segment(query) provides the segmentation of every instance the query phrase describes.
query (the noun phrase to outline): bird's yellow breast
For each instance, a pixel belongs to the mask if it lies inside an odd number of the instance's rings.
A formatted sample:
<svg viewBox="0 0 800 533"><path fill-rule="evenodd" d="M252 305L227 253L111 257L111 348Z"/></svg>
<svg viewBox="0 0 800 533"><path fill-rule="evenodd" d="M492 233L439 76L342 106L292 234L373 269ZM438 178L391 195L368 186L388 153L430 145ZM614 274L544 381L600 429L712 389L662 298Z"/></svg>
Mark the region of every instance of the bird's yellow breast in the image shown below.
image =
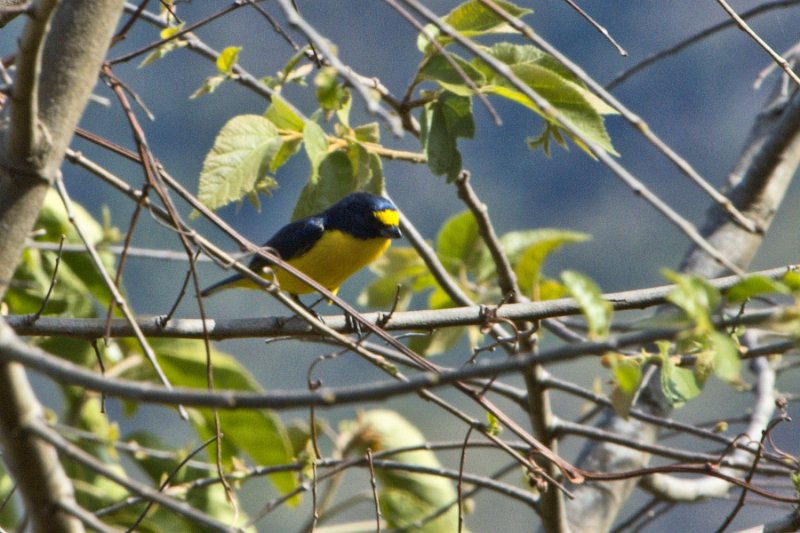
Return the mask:
<svg viewBox="0 0 800 533"><path fill-rule="evenodd" d="M310 277L335 294L346 279L381 256L390 246L392 240L385 238L359 239L339 230L326 230L320 239L305 253L288 261L288 263ZM281 289L293 294L304 294L313 292L314 288L282 269L275 266L274 270Z"/></svg>

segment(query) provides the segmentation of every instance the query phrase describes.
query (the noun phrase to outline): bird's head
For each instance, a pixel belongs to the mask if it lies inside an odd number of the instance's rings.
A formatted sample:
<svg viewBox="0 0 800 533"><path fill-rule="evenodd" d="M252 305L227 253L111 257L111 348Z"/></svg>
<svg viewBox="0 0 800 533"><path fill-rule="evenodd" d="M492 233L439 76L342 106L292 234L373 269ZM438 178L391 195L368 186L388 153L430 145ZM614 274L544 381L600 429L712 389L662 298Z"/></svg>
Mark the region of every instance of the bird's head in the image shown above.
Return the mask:
<svg viewBox="0 0 800 533"><path fill-rule="evenodd" d="M396 239L402 236L399 226L399 213L395 205L389 200L383 197L364 192L356 192L347 196L326 210L326 227L346 232L363 239L382 237Z"/></svg>

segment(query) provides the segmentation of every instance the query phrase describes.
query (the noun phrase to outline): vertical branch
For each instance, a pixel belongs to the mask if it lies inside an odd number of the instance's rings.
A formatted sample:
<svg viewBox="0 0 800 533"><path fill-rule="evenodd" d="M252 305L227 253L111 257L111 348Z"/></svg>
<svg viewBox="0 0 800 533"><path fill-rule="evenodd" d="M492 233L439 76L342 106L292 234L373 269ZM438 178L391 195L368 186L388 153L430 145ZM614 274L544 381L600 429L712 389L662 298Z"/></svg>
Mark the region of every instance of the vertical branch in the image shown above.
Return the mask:
<svg viewBox="0 0 800 533"><path fill-rule="evenodd" d="M1 132L0 147L0 296L4 295L22 252L26 238L37 217L50 181L56 176L66 149L96 80L97 73L122 8L122 3L114 0L76 0L60 3L55 0L42 0L34 3L21 45L9 121ZM74 507L73 489L51 445L34 438L26 429L28 423L42 419L42 410L22 366L10 363L0 365L0 438L4 461L18 485L34 531L82 531L82 522L60 509Z"/></svg>

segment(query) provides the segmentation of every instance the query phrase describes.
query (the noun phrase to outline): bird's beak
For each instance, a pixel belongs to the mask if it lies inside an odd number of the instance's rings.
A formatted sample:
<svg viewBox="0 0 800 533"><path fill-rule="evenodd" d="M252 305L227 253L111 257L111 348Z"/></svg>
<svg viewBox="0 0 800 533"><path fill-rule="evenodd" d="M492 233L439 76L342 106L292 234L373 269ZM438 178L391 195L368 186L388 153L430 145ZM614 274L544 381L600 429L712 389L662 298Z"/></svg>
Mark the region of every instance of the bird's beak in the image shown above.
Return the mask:
<svg viewBox="0 0 800 533"><path fill-rule="evenodd" d="M402 237L402 234L399 226L386 226L381 229L381 236L386 237L384 238L398 239Z"/></svg>

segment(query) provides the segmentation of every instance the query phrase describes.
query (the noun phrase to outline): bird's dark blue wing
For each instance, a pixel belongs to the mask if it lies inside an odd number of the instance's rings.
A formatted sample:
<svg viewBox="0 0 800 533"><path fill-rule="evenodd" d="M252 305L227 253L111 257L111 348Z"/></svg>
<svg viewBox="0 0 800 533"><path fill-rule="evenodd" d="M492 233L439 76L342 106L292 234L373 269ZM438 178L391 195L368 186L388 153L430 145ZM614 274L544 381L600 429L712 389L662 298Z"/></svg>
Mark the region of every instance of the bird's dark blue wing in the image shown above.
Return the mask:
<svg viewBox="0 0 800 533"><path fill-rule="evenodd" d="M317 242L324 232L325 228L323 216L313 216L290 223L279 230L264 246L275 250L282 259L288 261L301 255L307 251ZM250 263L250 268L257 271L264 267L267 263L257 254Z"/></svg>

